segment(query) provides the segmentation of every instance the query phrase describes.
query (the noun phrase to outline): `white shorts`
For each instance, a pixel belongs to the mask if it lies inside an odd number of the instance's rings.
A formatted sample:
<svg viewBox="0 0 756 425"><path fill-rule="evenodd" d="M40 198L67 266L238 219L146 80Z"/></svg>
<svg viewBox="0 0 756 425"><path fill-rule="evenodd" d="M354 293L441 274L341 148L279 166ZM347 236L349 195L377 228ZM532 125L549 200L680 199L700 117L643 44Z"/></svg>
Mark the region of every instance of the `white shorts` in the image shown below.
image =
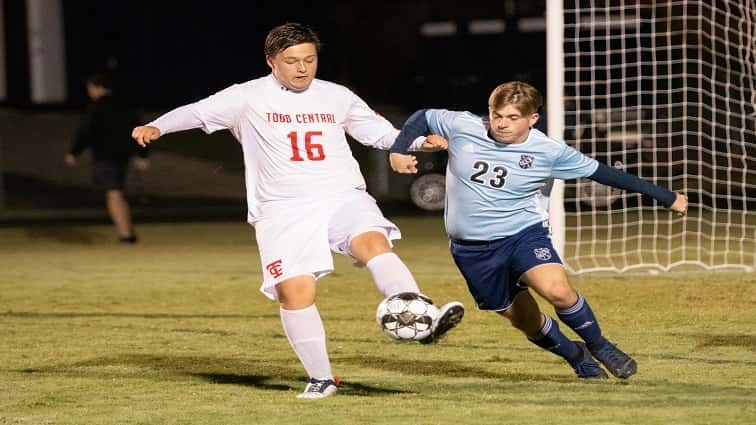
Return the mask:
<svg viewBox="0 0 756 425"><path fill-rule="evenodd" d="M349 192L318 199L281 201L267 203L263 207L266 213L254 223L258 247L262 266L263 282L260 289L269 299L276 299L275 285L286 279L303 275L310 275L317 279L333 271L334 267L331 251L345 255L350 255L349 246L352 238L369 231L377 231L383 233L389 241L402 238L397 226L385 218L372 197L365 191L356 189Z"/></svg>

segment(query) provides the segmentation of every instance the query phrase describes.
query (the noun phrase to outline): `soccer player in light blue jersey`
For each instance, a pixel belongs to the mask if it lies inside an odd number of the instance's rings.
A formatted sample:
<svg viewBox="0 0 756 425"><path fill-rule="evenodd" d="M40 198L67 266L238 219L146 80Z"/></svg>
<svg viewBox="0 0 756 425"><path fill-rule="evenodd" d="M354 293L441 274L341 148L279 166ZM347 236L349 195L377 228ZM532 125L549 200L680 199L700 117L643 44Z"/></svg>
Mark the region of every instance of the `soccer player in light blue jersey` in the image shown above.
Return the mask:
<svg viewBox="0 0 756 425"><path fill-rule="evenodd" d="M687 209L687 198L599 162L533 128L539 117L543 97L533 86L522 82L509 82L496 87L489 98L489 114L487 119L470 113L435 109L417 111L408 119L391 149L390 161L393 169L401 173L417 172L415 157L405 154L414 137L433 134L447 138L449 158L446 174L445 228L450 238L451 253L480 309L494 311L508 318L513 326L523 332L531 342L564 358L581 378L604 378L608 377L596 359L617 378L628 378L637 372L636 362L605 338L587 300L571 287L559 256L549 238L548 213L539 200L541 187L551 178L566 179L586 177L603 184L650 196L679 215L684 215ZM571 341L560 331L557 321L541 312L529 288L553 305L560 320L574 331L584 341Z"/></svg>

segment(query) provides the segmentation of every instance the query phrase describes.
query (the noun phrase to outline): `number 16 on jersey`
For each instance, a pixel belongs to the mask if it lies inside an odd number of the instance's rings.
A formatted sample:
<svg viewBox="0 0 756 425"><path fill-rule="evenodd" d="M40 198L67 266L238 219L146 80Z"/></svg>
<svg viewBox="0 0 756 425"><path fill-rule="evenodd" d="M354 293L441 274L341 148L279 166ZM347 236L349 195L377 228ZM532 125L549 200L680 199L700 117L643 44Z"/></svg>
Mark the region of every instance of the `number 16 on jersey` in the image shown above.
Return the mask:
<svg viewBox="0 0 756 425"><path fill-rule="evenodd" d="M316 136L322 136L322 132L318 131L309 131L304 133L304 149L308 160L315 161L321 161L325 159L325 153L322 144L316 143L312 140ZM306 160L302 156L300 151L298 134L297 132L290 132L288 135L291 145L292 151L291 161L302 161Z"/></svg>

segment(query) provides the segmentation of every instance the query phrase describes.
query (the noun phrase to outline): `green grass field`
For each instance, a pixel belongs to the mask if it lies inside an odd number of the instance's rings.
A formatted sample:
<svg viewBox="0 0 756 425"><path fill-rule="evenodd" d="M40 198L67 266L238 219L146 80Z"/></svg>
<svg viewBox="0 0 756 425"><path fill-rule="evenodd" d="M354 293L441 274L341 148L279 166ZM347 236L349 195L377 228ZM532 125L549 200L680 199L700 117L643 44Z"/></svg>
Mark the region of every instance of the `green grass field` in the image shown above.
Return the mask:
<svg viewBox="0 0 756 425"><path fill-rule="evenodd" d="M743 273L697 273L650 276L575 277L573 283L591 302L607 335L638 360L639 374L627 381L579 382L565 363L534 346L496 315L477 311L449 255L440 217L396 220L406 235L396 246L426 292L439 303L459 298L468 308L465 321L437 346L395 343L378 331L373 312L380 298L365 270L353 267L347 258L336 257L336 272L320 281L318 305L325 322L334 372L344 381L339 395L318 402L294 399L304 386L305 374L282 333L277 306L259 294L260 266L252 232L245 223L147 224L139 226L142 243L134 247L114 244L110 226L0 227L0 424L692 424L756 424L756 276Z"/></svg>

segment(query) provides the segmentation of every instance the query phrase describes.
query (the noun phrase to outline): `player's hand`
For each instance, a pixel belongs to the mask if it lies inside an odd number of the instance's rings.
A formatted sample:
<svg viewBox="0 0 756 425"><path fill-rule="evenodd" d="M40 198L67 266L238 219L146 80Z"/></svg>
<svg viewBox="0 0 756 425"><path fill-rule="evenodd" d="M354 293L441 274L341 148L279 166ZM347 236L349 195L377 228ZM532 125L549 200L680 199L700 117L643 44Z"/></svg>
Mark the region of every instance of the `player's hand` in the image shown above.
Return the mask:
<svg viewBox="0 0 756 425"><path fill-rule="evenodd" d="M75 156L71 154L66 154L64 157L64 161L66 165L70 166L74 166L77 164L77 160Z"/></svg>
<svg viewBox="0 0 756 425"><path fill-rule="evenodd" d="M448 149L448 140L442 136L436 135L428 135L420 147L420 150L424 152L434 152Z"/></svg>
<svg viewBox="0 0 756 425"><path fill-rule="evenodd" d="M418 171L416 167L417 163L416 157L412 155L407 155L396 153L390 153L389 158L390 163L392 170L398 173L403 174L416 174Z"/></svg>
<svg viewBox="0 0 756 425"><path fill-rule="evenodd" d="M685 195L678 193L675 202L671 205L670 210L676 213L679 217L685 216L688 208L688 199Z"/></svg>
<svg viewBox="0 0 756 425"><path fill-rule="evenodd" d="M148 158L135 157L133 161L135 168L141 171L147 170L150 166L150 162Z"/></svg>
<svg viewBox="0 0 756 425"><path fill-rule="evenodd" d="M151 142L159 138L161 134L159 128L152 126L139 126L134 128L132 132L132 137L140 146L145 147Z"/></svg>

